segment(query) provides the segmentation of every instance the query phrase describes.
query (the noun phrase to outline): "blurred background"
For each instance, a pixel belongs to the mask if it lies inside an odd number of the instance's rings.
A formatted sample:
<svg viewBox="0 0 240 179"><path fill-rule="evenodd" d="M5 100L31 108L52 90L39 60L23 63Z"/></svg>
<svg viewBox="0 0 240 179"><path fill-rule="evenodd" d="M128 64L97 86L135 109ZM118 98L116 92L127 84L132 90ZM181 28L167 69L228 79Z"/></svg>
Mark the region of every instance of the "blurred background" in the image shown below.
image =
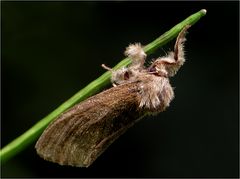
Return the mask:
<svg viewBox="0 0 240 179"><path fill-rule="evenodd" d="M93 80L106 71L99 66L104 63L112 67L124 58L123 52L129 43L138 42L147 44L190 15L204 8L208 11L206 16L191 28L187 36L186 51L187 61L176 76L170 80L175 88L175 98L168 109L157 116L144 118L116 141L88 168L77 168L59 165L45 161L37 155L33 144L21 153L1 166L2 177L238 177L239 159L239 123L238 119L239 104L239 2L234 2L1 2L2 37L1 76L2 83L1 134L1 146L4 146L28 129ZM155 53L153 57L165 55L165 51L172 50L174 40Z"/></svg>

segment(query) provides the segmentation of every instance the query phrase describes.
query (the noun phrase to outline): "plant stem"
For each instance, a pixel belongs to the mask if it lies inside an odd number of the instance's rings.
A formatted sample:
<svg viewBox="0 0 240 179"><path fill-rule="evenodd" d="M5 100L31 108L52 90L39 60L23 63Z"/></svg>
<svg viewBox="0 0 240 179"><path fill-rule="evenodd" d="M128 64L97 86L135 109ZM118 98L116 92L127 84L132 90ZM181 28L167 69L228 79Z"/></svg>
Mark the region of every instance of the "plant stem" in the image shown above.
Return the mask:
<svg viewBox="0 0 240 179"><path fill-rule="evenodd" d="M56 109L37 123L31 128L4 147L0 152L0 158L2 163L5 162L19 153L32 143L39 137L42 132L52 120L72 106L77 103L98 92L110 82L111 72L105 72L105 73L90 83L84 88L78 92L68 100L61 105ZM192 25L196 23L200 18L206 14L206 10L203 9L196 13L190 16L175 26L155 40L144 47L144 51L148 54L152 53L157 49L165 44L177 36L180 31L187 25ZM129 58L125 58L112 69L117 69L127 65L131 62Z"/></svg>

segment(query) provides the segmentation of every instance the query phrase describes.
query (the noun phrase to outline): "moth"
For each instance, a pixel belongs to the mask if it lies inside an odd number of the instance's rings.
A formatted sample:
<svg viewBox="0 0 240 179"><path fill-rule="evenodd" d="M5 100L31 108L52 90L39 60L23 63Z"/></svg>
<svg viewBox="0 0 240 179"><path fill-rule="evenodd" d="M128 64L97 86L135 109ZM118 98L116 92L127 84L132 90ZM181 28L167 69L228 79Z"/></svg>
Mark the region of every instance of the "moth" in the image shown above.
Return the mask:
<svg viewBox="0 0 240 179"><path fill-rule="evenodd" d="M57 163L61 165L67 165L79 167L89 167L108 147L113 142L140 119L147 114L156 114L163 111L167 108L174 97L174 93L169 81L169 77L173 77L185 61L184 54L184 46L186 30L191 26L187 25L179 34L175 42L174 51L168 53L166 56L158 58L147 67L144 65L146 57L146 55L140 43L130 44L126 49L125 54L133 61L129 66L116 70L114 70L102 64L103 68L112 71L112 79L113 87L89 98L66 111L54 120L45 130L38 140L35 147L38 154L46 160Z"/></svg>

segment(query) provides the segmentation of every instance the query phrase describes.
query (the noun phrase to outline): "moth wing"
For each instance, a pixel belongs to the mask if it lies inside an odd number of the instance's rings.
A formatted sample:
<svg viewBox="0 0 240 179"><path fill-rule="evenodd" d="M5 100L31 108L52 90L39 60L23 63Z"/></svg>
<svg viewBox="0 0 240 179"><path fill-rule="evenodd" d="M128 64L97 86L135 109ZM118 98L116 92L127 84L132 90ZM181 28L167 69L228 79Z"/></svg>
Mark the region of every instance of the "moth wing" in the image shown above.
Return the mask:
<svg viewBox="0 0 240 179"><path fill-rule="evenodd" d="M82 167L87 167L92 164L99 155L115 140L137 121L142 114L142 110L138 110L139 100L137 85L136 83L130 83L111 88L88 99L76 105L61 115L48 126L37 142L36 147L37 153L46 160L58 163L62 165L68 165Z"/></svg>

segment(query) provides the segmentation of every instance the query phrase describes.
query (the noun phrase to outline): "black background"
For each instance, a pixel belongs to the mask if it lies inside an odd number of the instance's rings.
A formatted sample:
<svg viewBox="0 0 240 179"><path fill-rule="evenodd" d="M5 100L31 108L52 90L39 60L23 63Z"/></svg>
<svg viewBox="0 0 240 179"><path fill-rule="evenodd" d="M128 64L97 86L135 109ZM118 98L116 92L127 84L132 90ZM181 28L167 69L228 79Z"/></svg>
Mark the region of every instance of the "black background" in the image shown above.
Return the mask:
<svg viewBox="0 0 240 179"><path fill-rule="evenodd" d="M123 52L128 43L139 42L146 44L150 42L182 20L203 8L207 9L207 15L191 28L187 36L186 51L187 61L179 72L171 81L175 89L176 97L166 111L154 117L146 117L128 131L109 147L105 153L100 156L90 168L81 168L65 167L45 161L36 154L34 144L7 162L2 167L2 177L9 177L238 177L239 159L238 85L239 53L239 2L234 2L2 2L2 59L1 63L2 101L1 142L3 146L21 134L90 82L95 79L105 71L99 66L103 63L113 66L124 57ZM174 40L155 54L156 56L163 55L173 46Z"/></svg>

